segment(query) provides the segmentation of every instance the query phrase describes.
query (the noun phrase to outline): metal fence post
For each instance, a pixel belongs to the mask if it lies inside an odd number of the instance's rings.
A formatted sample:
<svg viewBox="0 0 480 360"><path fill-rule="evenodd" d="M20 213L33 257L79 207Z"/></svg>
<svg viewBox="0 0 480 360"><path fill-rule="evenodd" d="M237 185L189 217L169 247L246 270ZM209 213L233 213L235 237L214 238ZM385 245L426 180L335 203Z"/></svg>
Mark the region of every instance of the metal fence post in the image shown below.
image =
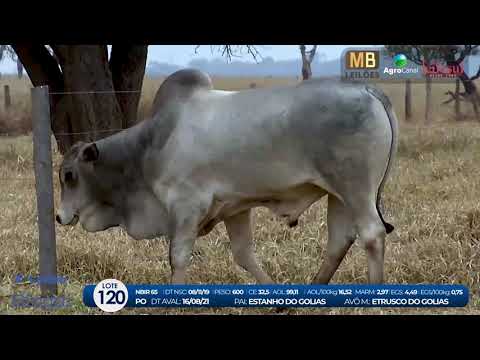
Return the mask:
<svg viewBox="0 0 480 360"><path fill-rule="evenodd" d="M32 116L35 172L37 203L39 238L39 281L42 296L48 296L57 295L56 241L55 233L54 212L53 174L52 163L51 138L50 107L48 85L37 87L31 89L32 103Z"/></svg>

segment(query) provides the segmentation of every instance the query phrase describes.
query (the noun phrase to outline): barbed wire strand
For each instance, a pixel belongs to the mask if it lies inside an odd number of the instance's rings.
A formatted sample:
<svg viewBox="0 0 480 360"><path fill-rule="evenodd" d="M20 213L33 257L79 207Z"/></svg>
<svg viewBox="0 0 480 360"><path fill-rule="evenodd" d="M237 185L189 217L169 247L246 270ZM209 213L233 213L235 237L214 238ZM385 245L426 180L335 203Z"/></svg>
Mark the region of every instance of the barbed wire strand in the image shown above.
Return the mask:
<svg viewBox="0 0 480 360"><path fill-rule="evenodd" d="M100 133L109 132L117 132L125 130L129 129L128 128L122 129L123 128L119 128L117 129L111 129L95 130L79 132L68 132L56 133L52 132L52 135L57 136L77 135L88 134ZM7 137L24 136L27 134L22 134L4 133L0 133L0 136Z"/></svg>
<svg viewBox="0 0 480 360"><path fill-rule="evenodd" d="M0 181L9 181L13 180L16 181L35 181L35 178L7 178L9 177L4 178L0 177Z"/></svg>
<svg viewBox="0 0 480 360"><path fill-rule="evenodd" d="M52 134L56 136L75 135L88 134L92 133L109 132L122 131L127 129L106 129L104 130L95 130L79 132L73 132L57 133L53 133L52 131Z"/></svg>
<svg viewBox="0 0 480 360"><path fill-rule="evenodd" d="M49 92L49 95L67 95L86 94L105 94L126 93L140 93L143 91L139 90L124 90L114 91L107 90L103 91L79 91L59 92Z"/></svg>
<svg viewBox="0 0 480 360"><path fill-rule="evenodd" d="M142 93L142 90L121 90L117 91L111 90L104 91L77 91L55 92L49 92L49 95L70 95L93 94L102 94L133 93ZM52 135L57 136L82 135L99 133L112 132L118 132L126 129L105 129L103 130L96 130L77 132L68 132L56 133L52 132ZM0 182L5 181L17 181L34 182L37 180L34 178L12 177L0 177ZM0 136L7 137L13 136L17 136L20 134L1 133ZM6 200L0 200L0 203L15 201L15 199L8 199Z"/></svg>

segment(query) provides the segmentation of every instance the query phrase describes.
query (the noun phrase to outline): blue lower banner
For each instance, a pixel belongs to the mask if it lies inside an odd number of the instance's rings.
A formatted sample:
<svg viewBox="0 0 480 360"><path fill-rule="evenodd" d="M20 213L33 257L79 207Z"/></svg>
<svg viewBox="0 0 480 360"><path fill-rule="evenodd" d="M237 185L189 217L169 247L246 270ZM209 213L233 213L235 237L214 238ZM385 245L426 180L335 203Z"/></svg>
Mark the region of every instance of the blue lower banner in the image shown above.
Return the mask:
<svg viewBox="0 0 480 360"><path fill-rule="evenodd" d="M125 285L116 279L107 279L96 285L88 285L84 287L83 300L85 305L91 307L97 306L106 311L115 311L124 307L281 307L463 307L468 304L469 296L469 291L465 286L459 285L192 285Z"/></svg>

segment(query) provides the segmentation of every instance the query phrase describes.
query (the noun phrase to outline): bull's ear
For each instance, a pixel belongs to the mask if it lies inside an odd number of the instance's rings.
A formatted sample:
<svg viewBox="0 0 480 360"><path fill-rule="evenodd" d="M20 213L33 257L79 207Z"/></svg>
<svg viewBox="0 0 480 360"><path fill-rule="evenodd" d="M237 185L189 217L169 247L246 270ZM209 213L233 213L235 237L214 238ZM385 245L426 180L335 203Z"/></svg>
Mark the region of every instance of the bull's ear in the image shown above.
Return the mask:
<svg viewBox="0 0 480 360"><path fill-rule="evenodd" d="M82 161L88 162L95 161L97 160L99 156L99 152L97 147L95 143L92 143L83 148L83 149L81 153L81 157Z"/></svg>

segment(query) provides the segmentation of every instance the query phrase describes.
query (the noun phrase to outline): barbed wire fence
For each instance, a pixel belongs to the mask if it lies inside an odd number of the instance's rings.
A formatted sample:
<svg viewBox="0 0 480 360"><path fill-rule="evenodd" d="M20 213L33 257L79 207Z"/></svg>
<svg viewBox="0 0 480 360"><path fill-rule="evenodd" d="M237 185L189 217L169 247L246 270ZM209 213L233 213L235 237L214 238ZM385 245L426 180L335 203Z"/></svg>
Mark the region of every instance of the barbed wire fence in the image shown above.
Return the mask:
<svg viewBox="0 0 480 360"><path fill-rule="evenodd" d="M124 128L106 129L97 129L89 131L71 132L60 132L53 134L51 127L50 112L50 95L112 94L125 93L141 93L141 90L107 91L83 91L49 92L48 85L31 88L32 116L33 158L33 167L34 177L26 177L20 174L14 175L0 176L0 182L21 182L34 185L37 199L37 213L39 260L39 283L42 297L56 296L58 292L57 284L58 284L55 222L54 189L54 178L53 155L55 149L52 143L52 137L79 135L106 133L115 133L125 130ZM8 198L0 197L0 206L7 206L16 200L14 196L3 193ZM12 137L19 134L1 133L0 137ZM10 160L6 159L2 162L6 163ZM11 144L13 153L15 148Z"/></svg>
<svg viewBox="0 0 480 360"><path fill-rule="evenodd" d="M56 132L55 135L52 131L52 137L53 135L57 138L61 136L82 135L104 133L116 133L125 130L124 128L116 128L112 129L99 129L87 131L73 132ZM138 90L132 91L125 90L127 91L84 91L62 92L48 92L48 95L67 95L90 94L106 94L129 93L142 93ZM23 176L0 176L0 181L21 181L34 182L36 177L27 178ZM0 133L0 138L14 138L24 134L4 132L2 130ZM53 149L54 152L56 149L55 143L52 143ZM12 153L14 150L13 145L11 143L12 149ZM4 201L4 199L0 199L0 203Z"/></svg>

